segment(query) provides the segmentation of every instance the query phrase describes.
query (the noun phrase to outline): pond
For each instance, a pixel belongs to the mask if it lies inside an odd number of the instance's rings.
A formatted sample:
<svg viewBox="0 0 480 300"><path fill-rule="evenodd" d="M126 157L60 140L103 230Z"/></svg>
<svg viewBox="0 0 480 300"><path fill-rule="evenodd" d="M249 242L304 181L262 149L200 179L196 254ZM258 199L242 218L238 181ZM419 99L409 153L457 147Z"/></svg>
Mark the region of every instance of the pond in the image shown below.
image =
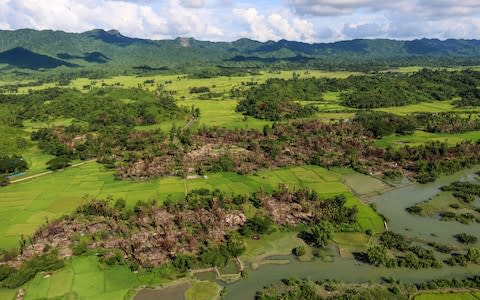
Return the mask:
<svg viewBox="0 0 480 300"><path fill-rule="evenodd" d="M291 256L281 257L290 261L290 264L276 265L262 265L256 270L248 270L248 277L240 281L226 285L227 291L225 299L229 300L244 299L254 299L255 292L265 286L293 276L300 278L309 278L314 280L325 279L335 279L348 282L380 281L382 277L391 277L406 282L416 282L440 278L462 278L478 274L480 270L480 265L471 265L467 267L451 267L445 266L440 269L428 269L414 270L403 268L391 269L374 267L369 265L360 263L350 258L343 258L337 255L332 262L325 262L320 259L316 259L310 262L301 262ZM465 225L454 222L443 222L435 218L416 216L406 213L405 208L426 200L440 192L439 188L454 181L461 180L473 181L477 179L474 173L480 168L472 169L444 177L431 184L413 184L397 189L386 192L379 196L372 198L377 207L378 211L389 219L388 225L390 230L409 236L446 243L456 243L452 235L463 232L475 235L480 238L480 224Z"/></svg>

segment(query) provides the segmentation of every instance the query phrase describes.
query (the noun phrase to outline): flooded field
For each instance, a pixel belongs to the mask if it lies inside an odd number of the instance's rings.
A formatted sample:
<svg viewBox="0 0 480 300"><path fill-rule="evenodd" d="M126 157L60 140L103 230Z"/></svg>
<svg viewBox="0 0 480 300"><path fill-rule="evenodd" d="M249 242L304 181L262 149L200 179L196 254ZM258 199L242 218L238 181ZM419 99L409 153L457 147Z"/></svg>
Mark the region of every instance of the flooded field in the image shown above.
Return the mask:
<svg viewBox="0 0 480 300"><path fill-rule="evenodd" d="M326 262L320 259L315 259L309 262L301 262L291 256L285 256L280 258L291 262L287 264L265 264L254 270L248 269L248 277L226 286L227 292L225 299L232 300L254 299L256 291L267 285L288 277L309 278L314 280L325 279L335 279L348 282L354 282L381 281L382 277L392 277L403 282L416 282L440 278L462 278L480 273L480 265L471 265L467 267L452 267L444 266L440 269L425 269L415 270L403 268L390 269L376 267L360 263L351 258L345 258L335 255L332 262ZM413 216L406 212L405 208L426 200L440 192L439 188L454 181L461 180L477 181L475 173L479 168L472 169L444 177L431 184L412 184L405 187L389 191L372 198L379 212L388 218L388 225L390 230L401 233L407 236L440 242L455 243L452 235L462 232L472 234L480 238L480 223L468 225L452 222L443 222L436 218L430 217Z"/></svg>
<svg viewBox="0 0 480 300"><path fill-rule="evenodd" d="M414 184L387 192L379 196L373 198L377 211L387 217L389 229L395 232L409 236L423 239L446 243L457 243L452 235L464 232L473 235L480 239L480 224L478 223L467 225L456 222L446 222L434 217L426 217L409 214L405 209L416 204L424 201L441 192L440 188L455 181L467 181L478 182L478 178L475 174L480 168L480 167L463 171L450 176L446 176L439 179L432 183L426 184Z"/></svg>
<svg viewBox="0 0 480 300"><path fill-rule="evenodd" d="M134 300L157 300L161 299L176 300L185 300L185 294L190 285L189 283L182 283L173 286L157 289L142 289L135 295Z"/></svg>

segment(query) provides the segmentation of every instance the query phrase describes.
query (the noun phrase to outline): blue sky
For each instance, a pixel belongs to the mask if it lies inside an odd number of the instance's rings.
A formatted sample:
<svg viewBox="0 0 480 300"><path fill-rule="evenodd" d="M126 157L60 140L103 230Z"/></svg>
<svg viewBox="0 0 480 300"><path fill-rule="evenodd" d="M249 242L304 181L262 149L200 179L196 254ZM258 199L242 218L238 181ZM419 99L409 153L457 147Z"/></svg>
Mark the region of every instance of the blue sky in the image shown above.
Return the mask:
<svg viewBox="0 0 480 300"><path fill-rule="evenodd" d="M358 38L379 38L410 39L426 37L431 38L480 38L480 0L315 0L136 0L0 0L0 29L11 29L25 28L62 30L70 32L82 32L95 28L116 29L128 36L161 39L174 38L178 36L217 41L230 41L244 37L262 41L284 39L311 42L326 42Z"/></svg>

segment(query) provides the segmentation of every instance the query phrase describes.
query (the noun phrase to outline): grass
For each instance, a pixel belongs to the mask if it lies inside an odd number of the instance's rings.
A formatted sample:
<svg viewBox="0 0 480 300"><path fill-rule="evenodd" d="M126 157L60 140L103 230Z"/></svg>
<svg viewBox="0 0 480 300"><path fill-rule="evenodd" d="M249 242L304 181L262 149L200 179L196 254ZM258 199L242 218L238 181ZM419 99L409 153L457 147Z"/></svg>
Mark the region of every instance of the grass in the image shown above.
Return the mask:
<svg viewBox="0 0 480 300"><path fill-rule="evenodd" d="M0 288L0 299L8 300L12 300L15 299L18 291L16 290L8 289L4 288Z"/></svg>
<svg viewBox="0 0 480 300"><path fill-rule="evenodd" d="M341 257L347 257L354 258L352 253L356 252L365 251L368 249L369 243L369 238L366 234L362 233L344 233L340 232L334 234L333 240L338 246Z"/></svg>
<svg viewBox="0 0 480 300"><path fill-rule="evenodd" d="M448 293L423 293L418 295L413 299L418 300L476 300L480 299L480 292L461 292L459 293L452 292Z"/></svg>
<svg viewBox="0 0 480 300"><path fill-rule="evenodd" d="M185 295L187 300L212 300L217 298L221 289L221 287L214 282L208 281L198 281L192 281L191 287L186 291Z"/></svg>
<svg viewBox="0 0 480 300"><path fill-rule="evenodd" d="M250 264L255 270L267 257L281 255L288 255L292 253L292 249L299 246L304 246L307 251L306 258L312 258L312 250L304 241L297 236L298 232L289 232L277 231L267 235L263 235L259 240L247 239L246 242L246 252L239 258L243 261Z"/></svg>
<svg viewBox="0 0 480 300"><path fill-rule="evenodd" d="M81 257L75 257L66 261L66 266L58 271L46 273L39 273L30 281L23 286L25 290L25 300L42 299L70 299L74 300L113 299L124 299L133 289L138 288L141 284L137 274L133 273L127 266L115 266L111 267L100 264L97 257L93 256L83 256ZM185 293L186 299L204 300L214 299L218 296L221 288L215 282L192 280L190 288ZM0 299L14 299L18 289L0 289Z"/></svg>
<svg viewBox="0 0 480 300"><path fill-rule="evenodd" d="M10 185L0 190L0 248L6 248L17 247L20 234L29 235L48 220L52 220L70 212L93 197L100 198L122 198L126 200L127 204L132 206L139 200L157 199L161 201L169 197L175 200L183 199L185 192L185 185L183 179L176 177L169 177L143 182L121 181L114 179L112 172L95 163L90 163L76 168L68 169L31 180ZM348 206L356 205L359 210L358 216L360 225L364 230L369 229L380 232L383 228L383 223L380 218L369 206L362 203L350 192L348 187L342 182L343 178L341 174L318 167L310 166L305 166L287 169L267 170L254 175L243 176L235 173L222 173L210 174L207 179L193 179L186 182L187 191L200 188L219 189L227 193L243 194L256 192L261 188L268 192L274 191L281 182L293 187L305 187L313 189L319 193L322 198L328 198L340 194L346 194Z"/></svg>
<svg viewBox="0 0 480 300"><path fill-rule="evenodd" d="M396 114L403 115L409 114L417 112L425 112L432 113L439 112L462 111L460 112L466 111L470 111L474 112L479 110L475 108L471 109L461 108L456 108L452 105L453 100L449 100L445 101L440 101L424 102L416 104L395 107L379 108L374 110L387 112Z"/></svg>
<svg viewBox="0 0 480 300"><path fill-rule="evenodd" d="M443 192L434 196L430 199L417 205L422 208L421 214L427 216L433 216L437 214L442 211L449 211L458 212L458 210L455 210L450 207L451 204L457 204L461 208L467 207L463 201L460 201L453 196L451 192Z"/></svg>
<svg viewBox="0 0 480 300"><path fill-rule="evenodd" d="M267 124L271 124L270 121L261 120L251 117L247 117L235 111L237 104L237 100L186 100L182 101L179 101L178 104L190 107L192 105L199 108L201 113L199 121L195 124L198 126L214 126L230 128L262 129Z"/></svg>
<svg viewBox="0 0 480 300"><path fill-rule="evenodd" d="M450 145L454 145L463 141L471 141L475 142L480 140L480 131L474 131L458 134L453 134L431 133L426 132L422 131L416 131L411 135L390 135L376 141L376 145L382 147L386 147L390 145L395 146L412 145L418 145L434 141L446 142Z"/></svg>
<svg viewBox="0 0 480 300"><path fill-rule="evenodd" d="M0 125L1 138L0 139L0 155L9 155L22 153L25 149L27 145L27 139L26 141L27 134L20 129L4 125Z"/></svg>
<svg viewBox="0 0 480 300"><path fill-rule="evenodd" d="M58 119L46 121L37 121L27 120L23 122L24 130L27 132L31 132L36 131L42 128L47 128L59 126L68 126L72 124L74 120L75 119L69 118L60 118Z"/></svg>
<svg viewBox="0 0 480 300"><path fill-rule="evenodd" d="M65 267L57 271L50 274L40 273L36 275L34 279L28 282L25 286L25 300L36 299L52 299L60 297L68 297L68 299L122 299L129 289L137 287L140 284L135 274L131 272L127 266L101 267L96 257L92 256L88 257L76 257L68 261Z"/></svg>
<svg viewBox="0 0 480 300"><path fill-rule="evenodd" d="M356 172L350 169L335 169L336 172L342 174L345 184L348 185L355 194L361 196L371 196L385 191L391 188L390 186L386 184L382 181L376 178L359 173Z"/></svg>
<svg viewBox="0 0 480 300"><path fill-rule="evenodd" d="M442 192L439 194L434 196L427 201L420 203L416 205L422 209L419 215L426 216L436 216L441 213L448 212L454 213L457 217L454 217L456 221L468 224L476 221L473 219L469 220L461 216L464 214L469 214L473 215L475 219L479 217L479 213L476 211L477 207L469 203L466 203L452 195L452 192ZM457 206L455 208L451 206Z"/></svg>

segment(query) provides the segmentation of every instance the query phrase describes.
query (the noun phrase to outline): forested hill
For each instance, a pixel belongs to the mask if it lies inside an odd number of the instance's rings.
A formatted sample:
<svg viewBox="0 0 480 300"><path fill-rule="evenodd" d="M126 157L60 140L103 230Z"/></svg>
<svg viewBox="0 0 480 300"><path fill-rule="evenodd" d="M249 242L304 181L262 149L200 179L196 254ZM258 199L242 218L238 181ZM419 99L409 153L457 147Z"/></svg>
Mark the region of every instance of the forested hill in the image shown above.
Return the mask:
<svg viewBox="0 0 480 300"><path fill-rule="evenodd" d="M179 38L172 40L151 40L126 37L116 30L105 31L98 29L82 33L68 33L60 31L22 29L13 31L0 31L0 64L6 64L12 67L35 69L55 68L61 66L72 68L81 68L87 66L109 65L114 66L136 68L194 67L202 65L223 66L256 66L272 64L293 65L298 64L316 66L336 66L363 63L374 61L385 66L405 65L419 63L440 65L444 64L480 64L480 40L449 40L425 39L409 41L402 41L381 39L344 41L331 43L319 43L311 44L286 40L262 42L246 39L242 39L232 42L216 42L200 41L190 38Z"/></svg>

